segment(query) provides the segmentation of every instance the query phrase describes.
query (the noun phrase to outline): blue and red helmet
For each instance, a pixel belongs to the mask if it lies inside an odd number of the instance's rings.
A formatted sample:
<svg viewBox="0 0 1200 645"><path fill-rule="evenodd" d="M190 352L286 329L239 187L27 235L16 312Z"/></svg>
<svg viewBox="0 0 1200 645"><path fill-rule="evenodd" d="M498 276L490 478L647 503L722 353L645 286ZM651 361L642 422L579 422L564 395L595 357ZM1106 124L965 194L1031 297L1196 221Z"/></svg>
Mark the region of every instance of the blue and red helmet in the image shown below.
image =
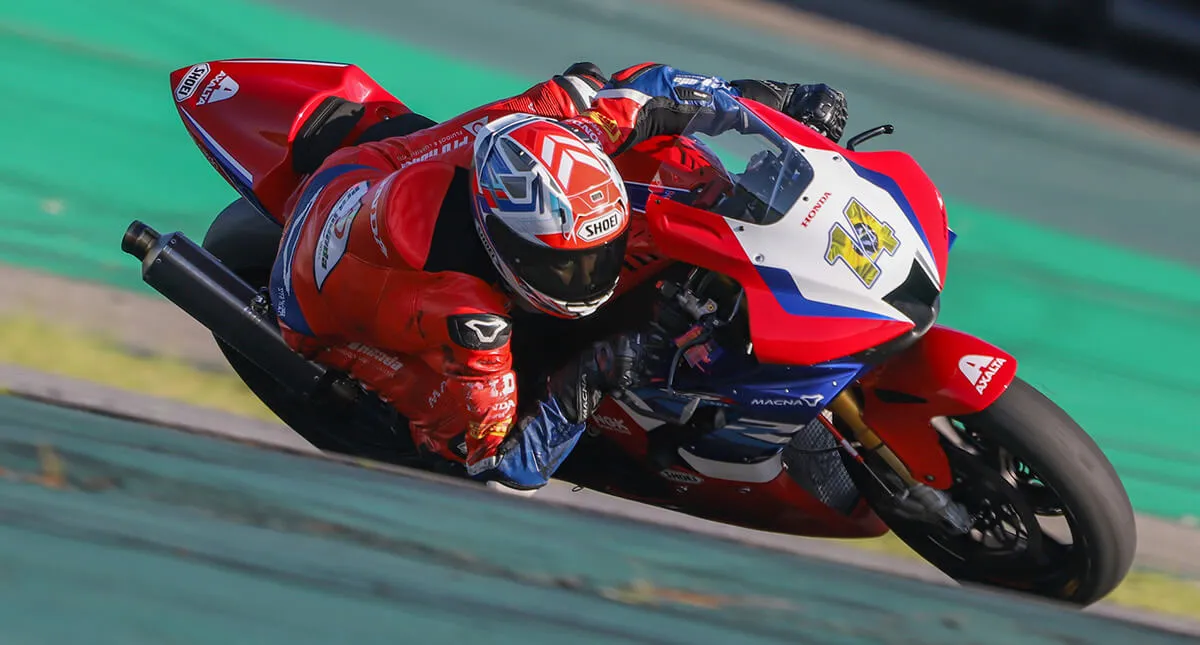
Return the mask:
<svg viewBox="0 0 1200 645"><path fill-rule="evenodd" d="M525 307L563 318L578 318L591 314L613 295L622 266L629 232L629 204L623 182L614 164L599 147L556 121L525 114L513 114L482 125L475 140L472 185L476 228L503 281Z"/></svg>

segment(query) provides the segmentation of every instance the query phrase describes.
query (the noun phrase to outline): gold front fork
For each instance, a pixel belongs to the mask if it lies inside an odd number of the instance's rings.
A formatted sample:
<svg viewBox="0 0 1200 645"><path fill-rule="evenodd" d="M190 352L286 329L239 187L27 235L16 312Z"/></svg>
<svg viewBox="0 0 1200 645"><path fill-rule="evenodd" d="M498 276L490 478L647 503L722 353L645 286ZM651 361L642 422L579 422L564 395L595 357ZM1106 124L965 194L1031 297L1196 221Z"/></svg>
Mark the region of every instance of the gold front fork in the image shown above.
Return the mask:
<svg viewBox="0 0 1200 645"><path fill-rule="evenodd" d="M900 459L863 420L861 408L851 393L849 389L845 389L831 401L827 408L850 428L856 440L867 450L878 454L910 487L918 483L909 470Z"/></svg>

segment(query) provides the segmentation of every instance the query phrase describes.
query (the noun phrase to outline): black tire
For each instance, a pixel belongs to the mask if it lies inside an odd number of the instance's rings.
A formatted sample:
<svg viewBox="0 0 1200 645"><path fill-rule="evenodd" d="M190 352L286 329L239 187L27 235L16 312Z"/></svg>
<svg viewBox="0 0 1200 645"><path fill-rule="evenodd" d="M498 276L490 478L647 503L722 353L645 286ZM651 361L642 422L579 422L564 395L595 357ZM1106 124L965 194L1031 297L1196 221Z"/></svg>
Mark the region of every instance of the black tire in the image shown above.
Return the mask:
<svg viewBox="0 0 1200 645"><path fill-rule="evenodd" d="M229 345L214 336L216 343L230 365L251 391L286 424L318 449L404 465L417 465L406 423L393 409L372 396L364 396L360 404L353 405L330 396L314 400L296 394ZM262 215L244 199L239 199L224 209L207 232L202 246L227 267L256 289L267 287L275 257L282 235L282 228Z"/></svg>
<svg viewBox="0 0 1200 645"><path fill-rule="evenodd" d="M1026 502L1021 519L1060 512L1070 528L1073 544L1065 550L1039 528L1040 537L1028 534L1026 562L1009 553L1003 556L986 555L964 537L953 537L931 524L902 518L882 504L883 491L860 464L852 462L851 473L863 492L895 534L937 568L958 581L1004 588L1083 606L1093 603L1110 593L1126 577L1133 560L1137 542L1134 513L1127 494L1112 465L1089 435L1063 409L1018 377L993 404L981 412L953 420L961 432L980 437L1017 459L1033 478L1016 483L999 479L1010 490L1000 491L1000 484L991 484L993 492ZM992 469L999 478L1001 470L986 464L986 460L955 448L950 441L942 439L955 471L956 484L949 491L956 502L980 486L967 479L989 479Z"/></svg>

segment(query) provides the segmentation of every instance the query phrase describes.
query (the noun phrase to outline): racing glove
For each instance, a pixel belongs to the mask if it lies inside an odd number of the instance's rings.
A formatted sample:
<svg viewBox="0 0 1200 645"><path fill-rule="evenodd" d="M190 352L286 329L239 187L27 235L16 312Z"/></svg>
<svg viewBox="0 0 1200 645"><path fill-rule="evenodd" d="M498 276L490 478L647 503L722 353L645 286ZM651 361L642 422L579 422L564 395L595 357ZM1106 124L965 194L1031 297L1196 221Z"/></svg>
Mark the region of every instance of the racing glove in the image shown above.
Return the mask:
<svg viewBox="0 0 1200 645"><path fill-rule="evenodd" d="M645 369L644 357L648 355L645 333L627 333L594 343L547 377L545 394L531 410L523 414L501 444L494 456L468 467L468 473L477 479L486 481L496 480L511 488L528 490L543 487L569 454L586 428L586 421L593 414L605 394L634 387L642 382Z"/></svg>
<svg viewBox="0 0 1200 645"><path fill-rule="evenodd" d="M848 114L846 98L843 93L825 84L788 84L767 80L740 79L729 83L741 96L758 102L780 111L805 124L836 143L842 137Z"/></svg>
<svg viewBox="0 0 1200 645"><path fill-rule="evenodd" d="M560 74L553 77L553 82L562 88L570 97L578 113L588 110L597 92L603 88L608 81L598 66L590 62L579 62L573 64Z"/></svg>
<svg viewBox="0 0 1200 645"><path fill-rule="evenodd" d="M744 80L731 84L717 77L694 75L662 64L646 63L617 72L595 96L591 108L563 122L597 143L608 155L616 155L654 136L682 134L688 127L710 134L718 134L732 128L745 131L746 113L735 97L745 96L779 110L815 129L836 142L841 137L846 117L845 95L825 85L788 85L767 81Z"/></svg>

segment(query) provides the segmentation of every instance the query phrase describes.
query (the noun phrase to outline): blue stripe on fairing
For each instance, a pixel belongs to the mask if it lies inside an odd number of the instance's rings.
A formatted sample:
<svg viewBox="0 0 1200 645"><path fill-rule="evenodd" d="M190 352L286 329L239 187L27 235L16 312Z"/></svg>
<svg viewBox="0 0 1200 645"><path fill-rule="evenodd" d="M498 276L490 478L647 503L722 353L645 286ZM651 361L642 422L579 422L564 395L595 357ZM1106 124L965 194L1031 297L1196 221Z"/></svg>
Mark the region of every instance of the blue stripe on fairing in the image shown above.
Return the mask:
<svg viewBox="0 0 1200 645"><path fill-rule="evenodd" d="M326 169L314 176L297 202L297 215L290 220L284 230L282 245L273 265L269 286L269 296L277 317L292 330L298 333L309 336L313 334L291 286L290 273L303 228L321 191L336 177L355 170L371 168L363 165L345 164Z"/></svg>
<svg viewBox="0 0 1200 645"><path fill-rule="evenodd" d="M774 267L756 266L758 272L781 306L787 313L798 316L817 317L835 317L869 319L894 320L890 317L849 307L809 300L801 294L792 276L788 271Z"/></svg>
<svg viewBox="0 0 1200 645"><path fill-rule="evenodd" d="M198 122L185 111L180 111L198 133L207 150L214 156L231 177L240 180L242 185L238 189L244 188L249 189L253 183L253 177L230 155L200 126Z"/></svg>
<svg viewBox="0 0 1200 645"><path fill-rule="evenodd" d="M268 213L265 207L253 191L253 178L248 171L227 153L186 111L181 110L181 114L192 124L209 154L221 167L229 178L234 189L255 208L258 213L274 224L278 224Z"/></svg>
<svg viewBox="0 0 1200 645"><path fill-rule="evenodd" d="M866 168L846 159L852 169L862 178L887 192L902 210L910 223L916 230L927 252L932 256L932 248L924 230L910 203L894 179L883 174Z"/></svg>

